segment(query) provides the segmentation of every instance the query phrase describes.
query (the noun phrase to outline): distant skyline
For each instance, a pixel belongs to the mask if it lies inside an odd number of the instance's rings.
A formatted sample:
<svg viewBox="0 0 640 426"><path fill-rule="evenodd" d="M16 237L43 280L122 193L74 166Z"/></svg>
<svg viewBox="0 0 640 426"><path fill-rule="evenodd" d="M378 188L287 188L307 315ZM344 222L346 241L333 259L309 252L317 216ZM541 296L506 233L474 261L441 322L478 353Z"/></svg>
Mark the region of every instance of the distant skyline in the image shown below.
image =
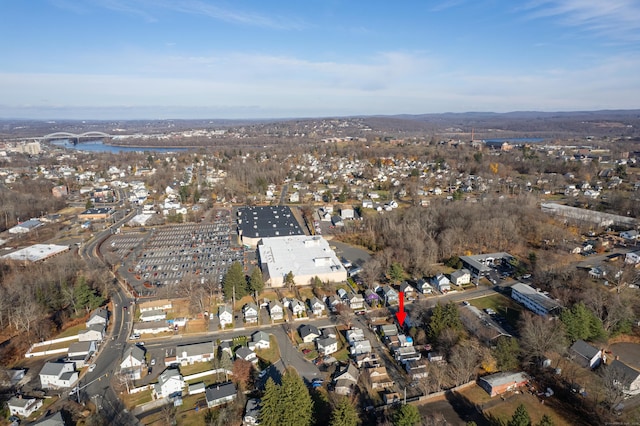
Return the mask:
<svg viewBox="0 0 640 426"><path fill-rule="evenodd" d="M411 114L480 111L565 111L640 108L640 0L448 0L391 2L375 0L241 1L175 0L5 0L0 8L0 36L2 43L0 66L0 118L67 119L120 119L207 118L236 119Z"/></svg>

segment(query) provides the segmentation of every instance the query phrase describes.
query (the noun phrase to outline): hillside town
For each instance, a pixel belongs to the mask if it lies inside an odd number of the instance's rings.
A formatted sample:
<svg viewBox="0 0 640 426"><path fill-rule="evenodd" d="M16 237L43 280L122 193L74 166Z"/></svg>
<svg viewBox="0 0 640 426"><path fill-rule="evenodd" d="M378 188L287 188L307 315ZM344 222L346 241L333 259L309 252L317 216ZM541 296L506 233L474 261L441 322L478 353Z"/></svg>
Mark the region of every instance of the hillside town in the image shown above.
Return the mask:
<svg viewBox="0 0 640 426"><path fill-rule="evenodd" d="M116 133L99 143L114 148L126 141L144 141L136 151L83 152L80 137L75 141L22 136L0 141L0 310L3 419L0 424L82 425L105 424L282 424L286 409L298 410L302 424L326 424L337 416L354 417L362 424L506 424L518 410L527 410L531 424L564 425L633 422L640 420L640 142L636 139L595 136L557 139L518 137L480 139L457 128L424 135L384 130L362 119L183 129L153 135ZM183 140L212 140L251 139L251 144L186 147ZM402 423L397 419L414 417L417 423Z"/></svg>

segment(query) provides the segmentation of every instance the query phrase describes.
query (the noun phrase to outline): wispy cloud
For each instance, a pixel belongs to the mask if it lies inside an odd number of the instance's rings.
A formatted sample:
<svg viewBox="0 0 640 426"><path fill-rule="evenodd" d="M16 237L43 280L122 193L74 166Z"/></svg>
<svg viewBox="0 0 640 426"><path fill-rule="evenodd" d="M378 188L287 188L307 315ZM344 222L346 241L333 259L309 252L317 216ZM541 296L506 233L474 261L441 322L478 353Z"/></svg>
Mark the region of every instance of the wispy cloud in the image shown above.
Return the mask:
<svg viewBox="0 0 640 426"><path fill-rule="evenodd" d="M201 0L91 0L91 4L96 7L130 15L138 16L148 22L154 22L159 20L158 16L163 12L168 11L178 13L208 17L215 20L242 25L284 30L298 30L308 26L302 20L290 17L264 14L251 11L243 10L238 7L225 6ZM73 2L66 0L50 0L52 4L58 7L80 13L82 9L75 6Z"/></svg>
<svg viewBox="0 0 640 426"><path fill-rule="evenodd" d="M634 42L640 41L640 3L635 0L535 0L530 2L525 6L530 18L557 18L560 23L567 26L578 28L584 31L591 32L597 35L609 37L617 41Z"/></svg>
<svg viewBox="0 0 640 426"><path fill-rule="evenodd" d="M466 0L445 0L429 9L433 12L438 12L456 7L464 3L465 3Z"/></svg>

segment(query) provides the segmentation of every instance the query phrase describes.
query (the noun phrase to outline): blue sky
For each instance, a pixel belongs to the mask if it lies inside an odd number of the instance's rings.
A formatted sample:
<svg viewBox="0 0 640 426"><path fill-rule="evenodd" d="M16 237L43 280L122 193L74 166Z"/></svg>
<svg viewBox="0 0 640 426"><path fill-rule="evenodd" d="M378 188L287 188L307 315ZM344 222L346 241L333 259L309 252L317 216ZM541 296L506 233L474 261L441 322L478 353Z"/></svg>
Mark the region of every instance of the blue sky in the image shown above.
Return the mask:
<svg viewBox="0 0 640 426"><path fill-rule="evenodd" d="M292 1L266 0L3 0L0 13L0 117L73 119L152 118L269 118L484 111L503 112L521 110L553 111L640 108L640 0L442 0L402 1L314 0Z"/></svg>

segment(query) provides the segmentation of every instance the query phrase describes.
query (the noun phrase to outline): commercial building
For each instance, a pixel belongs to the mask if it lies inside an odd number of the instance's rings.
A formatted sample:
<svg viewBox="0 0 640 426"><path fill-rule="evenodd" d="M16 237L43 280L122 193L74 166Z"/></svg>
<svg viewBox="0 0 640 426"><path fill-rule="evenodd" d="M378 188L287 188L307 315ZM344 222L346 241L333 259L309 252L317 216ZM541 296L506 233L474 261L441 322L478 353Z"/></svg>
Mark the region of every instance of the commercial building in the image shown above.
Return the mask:
<svg viewBox="0 0 640 426"><path fill-rule="evenodd" d="M42 261L59 254L69 251L69 246L64 245L44 244L37 244L30 246L5 255L0 258L4 259L34 262Z"/></svg>
<svg viewBox="0 0 640 426"><path fill-rule="evenodd" d="M256 247L262 238L305 235L301 229L289 206L262 206L260 207L247 207L238 209L238 233L242 243L251 247Z"/></svg>
<svg viewBox="0 0 640 426"><path fill-rule="evenodd" d="M511 296L513 300L523 305L528 309L537 314L543 316L556 314L562 307L559 302L549 297L547 293L539 291L526 284L521 283L517 283L512 286L512 292Z"/></svg>
<svg viewBox="0 0 640 426"><path fill-rule="evenodd" d="M285 283L285 277L290 271L293 275L296 285L310 285L312 280L317 277L322 281L341 282L347 280L347 272L326 240L318 236L300 236L264 238L258 247L260 264L266 279L266 285L270 287L283 287Z"/></svg>
<svg viewBox="0 0 640 426"><path fill-rule="evenodd" d="M513 391L519 387L526 385L529 381L529 377L523 372L500 372L483 377L478 380L478 385L484 389L491 397L499 395L509 391Z"/></svg>

